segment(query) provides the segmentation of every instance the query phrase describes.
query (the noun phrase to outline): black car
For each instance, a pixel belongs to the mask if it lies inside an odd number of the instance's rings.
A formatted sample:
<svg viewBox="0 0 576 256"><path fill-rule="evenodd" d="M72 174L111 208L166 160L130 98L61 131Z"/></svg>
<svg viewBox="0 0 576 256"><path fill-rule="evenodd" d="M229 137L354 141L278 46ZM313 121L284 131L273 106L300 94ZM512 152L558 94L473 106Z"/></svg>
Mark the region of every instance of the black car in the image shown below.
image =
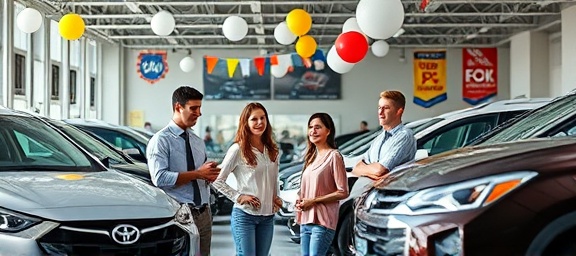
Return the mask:
<svg viewBox="0 0 576 256"><path fill-rule="evenodd" d="M385 179L377 183L355 202L354 244L357 255L576 255L576 248L573 239L576 234L576 153L576 137L563 137L528 140L484 146L466 147L423 159L393 172Z"/></svg>
<svg viewBox="0 0 576 256"><path fill-rule="evenodd" d="M149 139L137 132L127 127L113 125L100 121L96 121L77 119L68 119L63 121L89 133L97 135L97 136L118 148L129 155L134 159L147 164L146 151L147 144Z"/></svg>

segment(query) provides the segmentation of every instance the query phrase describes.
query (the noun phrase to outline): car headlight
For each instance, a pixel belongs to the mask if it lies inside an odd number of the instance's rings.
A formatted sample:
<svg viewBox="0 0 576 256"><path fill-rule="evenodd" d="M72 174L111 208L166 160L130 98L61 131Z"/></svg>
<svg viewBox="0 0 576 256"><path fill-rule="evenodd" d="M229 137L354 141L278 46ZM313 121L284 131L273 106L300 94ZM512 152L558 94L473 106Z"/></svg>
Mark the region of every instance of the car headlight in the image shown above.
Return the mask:
<svg viewBox="0 0 576 256"><path fill-rule="evenodd" d="M378 209L378 205L388 205L383 198L369 194L370 200L364 201L364 206L369 208L375 212L380 211L385 211L390 214L395 214L416 215L457 211L473 209L489 205L506 195L537 175L537 172L523 171L484 177L443 186L434 187L411 193L404 195L408 198L393 208L388 210Z"/></svg>
<svg viewBox="0 0 576 256"><path fill-rule="evenodd" d="M32 226L41 221L39 219L23 215L18 213L3 209L0 209L0 232L18 232L26 229L31 226Z"/></svg>
<svg viewBox="0 0 576 256"><path fill-rule="evenodd" d="M186 204L182 204L180 208L178 210L175 216L175 219L178 223L186 225L193 223L193 217L191 213L191 211L188 205Z"/></svg>

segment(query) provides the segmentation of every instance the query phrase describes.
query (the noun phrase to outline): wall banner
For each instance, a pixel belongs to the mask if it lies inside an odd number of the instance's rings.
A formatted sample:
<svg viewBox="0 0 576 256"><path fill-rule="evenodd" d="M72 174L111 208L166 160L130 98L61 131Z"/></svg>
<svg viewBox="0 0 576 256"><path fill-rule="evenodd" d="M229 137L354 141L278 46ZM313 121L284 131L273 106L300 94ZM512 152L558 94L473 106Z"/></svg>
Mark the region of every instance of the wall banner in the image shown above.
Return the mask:
<svg viewBox="0 0 576 256"><path fill-rule="evenodd" d="M167 55L166 51L158 51L144 50L139 53L137 60L137 71L141 78L148 82L148 83L153 84L161 79L165 77L166 73L168 73L168 68Z"/></svg>
<svg viewBox="0 0 576 256"><path fill-rule="evenodd" d="M463 86L462 90L463 94L463 100L472 105L476 105L485 101L497 95L497 48L463 48Z"/></svg>
<svg viewBox="0 0 576 256"><path fill-rule="evenodd" d="M445 49L440 51L415 51L414 54L414 103L425 108L431 107L447 99L446 86L446 53Z"/></svg>

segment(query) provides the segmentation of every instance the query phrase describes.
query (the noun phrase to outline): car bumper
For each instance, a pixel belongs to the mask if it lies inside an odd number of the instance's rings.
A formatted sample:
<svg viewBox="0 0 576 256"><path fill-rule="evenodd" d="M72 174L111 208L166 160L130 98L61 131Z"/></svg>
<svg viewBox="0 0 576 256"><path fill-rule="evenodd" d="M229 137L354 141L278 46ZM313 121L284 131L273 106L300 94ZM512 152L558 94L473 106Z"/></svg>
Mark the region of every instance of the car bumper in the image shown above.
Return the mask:
<svg viewBox="0 0 576 256"><path fill-rule="evenodd" d="M139 240L132 244L126 245L119 244L112 239L110 233L102 222L75 222L80 225L72 227L67 224L44 221L23 231L15 233L0 233L0 255L100 255L132 254L143 255L177 255L195 255L199 250L199 234L195 224L183 225L172 221L159 226L154 226L142 229L142 234ZM79 226L87 223L93 226L99 225L101 229L83 227ZM178 234L166 234L171 231Z"/></svg>

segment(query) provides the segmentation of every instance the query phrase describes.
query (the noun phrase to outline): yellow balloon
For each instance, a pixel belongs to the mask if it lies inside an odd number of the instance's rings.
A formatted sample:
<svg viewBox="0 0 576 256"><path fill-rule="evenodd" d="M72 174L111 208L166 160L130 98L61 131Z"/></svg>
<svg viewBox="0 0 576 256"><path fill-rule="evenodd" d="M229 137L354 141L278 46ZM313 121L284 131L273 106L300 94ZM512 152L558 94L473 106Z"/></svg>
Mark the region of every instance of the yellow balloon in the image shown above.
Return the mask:
<svg viewBox="0 0 576 256"><path fill-rule="evenodd" d="M64 38L68 40L76 40L80 38L83 34L85 30L85 24L82 18L78 14L70 13L65 15L60 19L58 27L60 35Z"/></svg>
<svg viewBox="0 0 576 256"><path fill-rule="evenodd" d="M297 36L301 36L307 34L310 29L312 25L312 19L310 15L306 11L302 9L294 9L287 14L286 21L287 25L290 31Z"/></svg>
<svg viewBox="0 0 576 256"><path fill-rule="evenodd" d="M308 58L312 56L316 52L317 44L315 40L312 36L308 35L306 35L299 38L295 46L296 50L296 51L301 57Z"/></svg>

